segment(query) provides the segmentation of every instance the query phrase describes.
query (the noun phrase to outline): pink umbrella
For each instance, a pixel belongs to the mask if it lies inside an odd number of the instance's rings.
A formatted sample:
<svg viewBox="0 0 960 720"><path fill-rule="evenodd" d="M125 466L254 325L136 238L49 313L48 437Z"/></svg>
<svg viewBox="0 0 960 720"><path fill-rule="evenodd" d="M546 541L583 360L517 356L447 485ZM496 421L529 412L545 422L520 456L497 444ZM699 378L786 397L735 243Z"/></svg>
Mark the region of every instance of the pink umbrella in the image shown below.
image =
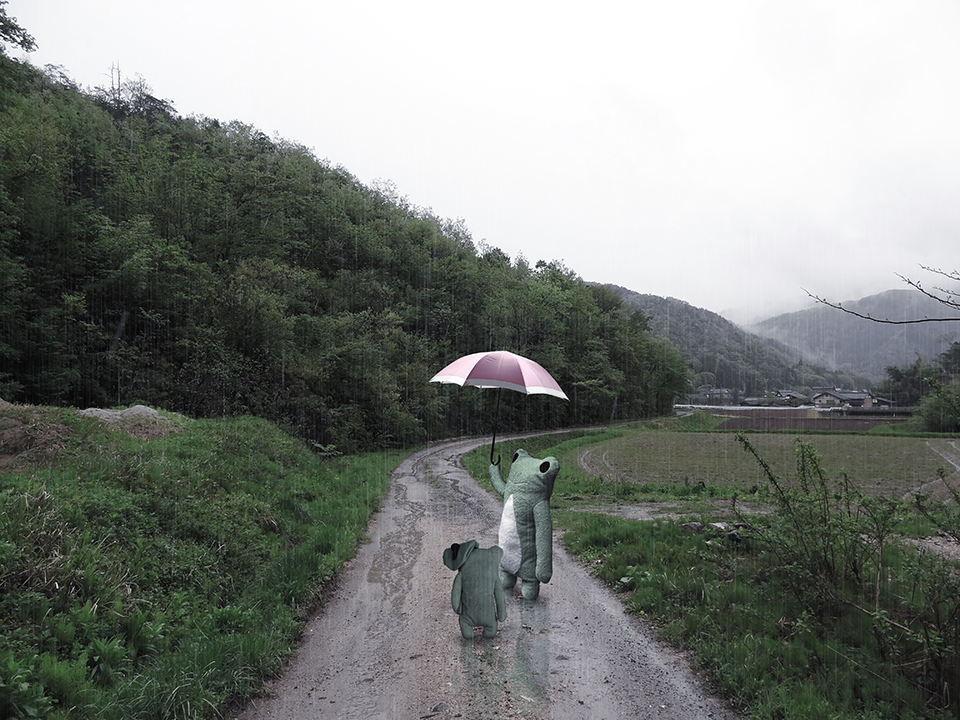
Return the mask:
<svg viewBox="0 0 960 720"><path fill-rule="evenodd" d="M471 354L460 358L449 364L433 377L430 382L450 383L466 386L498 389L497 404L490 458L493 465L493 451L496 435L496 420L499 410L500 389L505 388L526 394L546 394L566 400L569 399L554 379L543 367L534 361L507 351L491 351Z"/></svg>

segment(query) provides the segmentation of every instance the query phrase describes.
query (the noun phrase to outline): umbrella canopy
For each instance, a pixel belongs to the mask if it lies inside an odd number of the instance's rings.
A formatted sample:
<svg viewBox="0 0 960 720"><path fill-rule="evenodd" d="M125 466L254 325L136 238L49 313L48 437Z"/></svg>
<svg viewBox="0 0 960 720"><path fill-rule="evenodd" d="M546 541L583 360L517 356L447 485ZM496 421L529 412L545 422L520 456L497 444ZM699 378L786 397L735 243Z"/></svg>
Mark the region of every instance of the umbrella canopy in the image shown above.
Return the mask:
<svg viewBox="0 0 960 720"><path fill-rule="evenodd" d="M490 458L491 464L499 464L500 458L494 463L493 454L496 437L496 427L499 410L499 392L504 388L526 394L546 394L566 400L568 398L553 377L538 363L522 356L506 351L492 351L471 354L460 358L449 364L433 377L430 382L448 383L483 388L498 388L497 408L495 416Z"/></svg>
<svg viewBox="0 0 960 720"><path fill-rule="evenodd" d="M507 351L494 351L471 354L460 358L449 364L432 378L430 382L452 383L464 386L474 386L482 388L504 388L527 394L546 394L567 400L568 398L553 377L540 365L534 361Z"/></svg>

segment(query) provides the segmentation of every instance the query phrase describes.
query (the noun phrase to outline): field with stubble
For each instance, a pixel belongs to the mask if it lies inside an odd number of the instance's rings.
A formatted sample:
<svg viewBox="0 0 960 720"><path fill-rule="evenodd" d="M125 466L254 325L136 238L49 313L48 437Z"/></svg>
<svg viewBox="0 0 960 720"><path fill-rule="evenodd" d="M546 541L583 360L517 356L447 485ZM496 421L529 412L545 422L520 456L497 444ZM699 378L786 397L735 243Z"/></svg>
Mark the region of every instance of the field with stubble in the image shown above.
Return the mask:
<svg viewBox="0 0 960 720"><path fill-rule="evenodd" d="M755 459L743 450L733 433L642 432L628 434L603 444L584 449L579 458L581 467L609 480L647 484L727 486L745 493L763 482L762 472ZM960 457L956 441L948 438L928 438L851 434L803 435L822 457L824 468L837 477L842 471L857 486L870 495L900 498L921 488L934 491L929 485L938 481L938 469L945 470L948 477L956 473ZM789 481L796 477L796 436L788 433L750 434L750 440L778 475Z"/></svg>

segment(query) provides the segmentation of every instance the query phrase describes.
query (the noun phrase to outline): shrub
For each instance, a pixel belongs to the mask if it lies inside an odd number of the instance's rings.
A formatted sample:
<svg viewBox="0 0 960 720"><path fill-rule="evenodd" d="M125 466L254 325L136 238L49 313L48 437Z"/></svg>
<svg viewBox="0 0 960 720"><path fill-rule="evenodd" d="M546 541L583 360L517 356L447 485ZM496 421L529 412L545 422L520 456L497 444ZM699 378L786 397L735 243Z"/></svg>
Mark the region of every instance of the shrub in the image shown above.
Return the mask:
<svg viewBox="0 0 960 720"><path fill-rule="evenodd" d="M955 379L949 385L944 385L938 382L931 382L932 387L930 393L922 398L920 405L920 413L925 427L929 432L948 433L960 432L960 379Z"/></svg>
<svg viewBox="0 0 960 720"><path fill-rule="evenodd" d="M810 443L797 439L797 481L792 487L779 477L742 433L736 437L746 451L756 458L772 488L772 496L777 506L777 521L769 524L755 524L751 527L755 535L776 554L791 588L801 603L814 607L819 616L842 600L849 589L861 586L872 576L880 583L883 551L896 525L902 518L902 503L869 497L851 484L846 474L841 471L839 480L833 481L821 467L820 456Z"/></svg>
<svg viewBox="0 0 960 720"><path fill-rule="evenodd" d="M0 651L0 718L45 718L52 707L52 699L45 695L43 687L34 676L32 668L22 664L8 651ZM32 661L36 662L37 658L34 654Z"/></svg>

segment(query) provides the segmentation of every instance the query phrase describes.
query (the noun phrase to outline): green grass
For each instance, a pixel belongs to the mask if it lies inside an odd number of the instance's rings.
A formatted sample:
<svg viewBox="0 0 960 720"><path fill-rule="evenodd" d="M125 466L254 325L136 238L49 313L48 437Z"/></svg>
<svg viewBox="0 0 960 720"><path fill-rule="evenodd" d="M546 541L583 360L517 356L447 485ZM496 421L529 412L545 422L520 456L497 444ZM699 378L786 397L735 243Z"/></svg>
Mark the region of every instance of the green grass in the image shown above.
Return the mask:
<svg viewBox="0 0 960 720"><path fill-rule="evenodd" d="M566 530L563 540L570 551L588 563L597 576L618 593L628 611L653 619L664 637L693 652L697 663L710 677L718 690L740 711L753 718L800 718L927 717L924 692L897 672L893 663L881 661L872 617L845 604L822 623L797 600L775 562L760 544L730 542L722 530L700 535L683 532L680 521L637 522L600 514L560 511L556 522ZM893 550L886 558L893 568L906 562Z"/></svg>
<svg viewBox="0 0 960 720"><path fill-rule="evenodd" d="M250 418L181 422L182 431L144 441L65 411L32 408L23 427L33 435L32 449L0 475L0 627L0 716L72 718L188 718L217 716L228 702L255 694L265 678L277 672L296 641L307 612L318 602L323 586L353 554L371 513L379 507L401 452L323 460L268 422Z"/></svg>
<svg viewBox="0 0 960 720"><path fill-rule="evenodd" d="M752 433L745 437L768 466L766 470L732 433L711 432L711 420L694 416L587 433L542 436L504 444L503 454L522 446L536 457L555 455L562 462L553 500L554 520L568 549L618 594L629 612L649 618L666 638L689 651L717 688L747 718L952 718L960 705L960 568L931 554L921 555L897 542L895 537L931 535L937 528L899 498L921 486L932 488L939 474L956 486L957 474L931 447L950 451L952 438L804 433L802 445L792 435ZM624 519L616 514L628 503L648 504L661 519L645 522ZM487 488L488 447L465 457L465 465ZM710 522L741 520L736 541ZM760 515L741 516L734 508L735 491ZM708 526L704 534L685 532L681 526L691 520ZM951 524L960 514L946 506L939 516ZM509 457L504 457L502 471L509 473Z"/></svg>
<svg viewBox="0 0 960 720"><path fill-rule="evenodd" d="M26 440L16 462L0 472L0 717L103 718L193 718L218 716L231 701L248 697L282 666L325 583L354 552L371 512L379 506L402 452L323 460L270 424L250 417L201 422L170 418L182 431L143 441L66 410L6 407ZM710 432L718 420L699 414L592 432L571 432L500 443L505 475L516 448L562 460L554 496L555 520L569 546L619 593L630 611L654 619L666 637L690 649L724 694L751 717L934 717L945 688L925 686L923 677L956 667L959 653L956 570L885 545L882 567L869 555L856 558L861 578L825 599L799 589L825 587L805 580L801 555L784 564L785 538L799 537L789 515L777 510L765 476L732 434ZM941 473L954 480L930 447L952 448L944 438L833 435L806 436L832 474L838 465L864 485L865 497L896 497ZM731 519L733 495L749 482L768 488L749 497L770 509L736 545L723 535L687 535L680 530L681 521ZM750 440L789 485L796 482L795 446L790 436L750 434ZM640 523L582 510L586 507L653 502L679 518ZM900 532L929 533L933 525L902 507L888 521ZM487 486L488 445L465 457L467 468ZM605 477L583 468L590 458L602 457ZM950 699L960 697L960 687L948 685ZM872 605L878 577L881 601ZM853 524L857 538L870 527ZM816 524L802 520L800 533Z"/></svg>

